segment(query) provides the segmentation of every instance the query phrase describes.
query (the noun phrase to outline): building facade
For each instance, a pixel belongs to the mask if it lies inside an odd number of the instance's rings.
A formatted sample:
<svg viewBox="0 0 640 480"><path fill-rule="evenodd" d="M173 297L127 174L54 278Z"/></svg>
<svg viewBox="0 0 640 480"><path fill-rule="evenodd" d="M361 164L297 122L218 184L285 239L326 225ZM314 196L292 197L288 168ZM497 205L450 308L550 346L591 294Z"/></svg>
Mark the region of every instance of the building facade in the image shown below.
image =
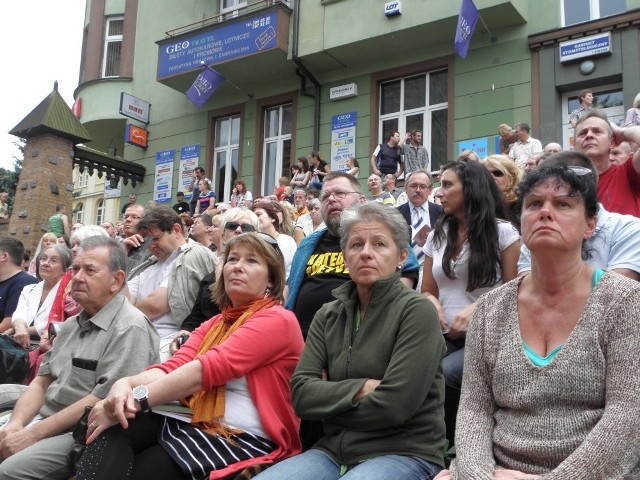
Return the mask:
<svg viewBox="0 0 640 480"><path fill-rule="evenodd" d="M598 102L618 121L640 90L640 67L638 57L640 0L475 0L480 15L466 60L456 56L453 47L460 3L434 0L407 0L387 3L371 0L192 0L187 2L122 0L87 0L80 82L74 97L82 103L80 120L94 140L89 146L145 166L144 182L122 186L123 198L134 191L141 201L174 202L175 191L187 189L194 165L203 165L219 200L228 200L235 178L244 178L253 194L270 194L280 176L288 175L290 164L318 149L334 170L344 168L346 156L354 155L361 164L361 178L367 178L372 151L394 130L421 129L434 168L455 157L462 148L475 148L482 157L497 151L496 131L498 124L530 123L533 135L544 143L556 141L570 147L572 139L568 115L577 105L577 93L584 88L594 89ZM198 109L185 95L206 63L226 79L215 93ZM149 132L147 148L132 144L129 124ZM568 48L578 55L561 57Z"/></svg>

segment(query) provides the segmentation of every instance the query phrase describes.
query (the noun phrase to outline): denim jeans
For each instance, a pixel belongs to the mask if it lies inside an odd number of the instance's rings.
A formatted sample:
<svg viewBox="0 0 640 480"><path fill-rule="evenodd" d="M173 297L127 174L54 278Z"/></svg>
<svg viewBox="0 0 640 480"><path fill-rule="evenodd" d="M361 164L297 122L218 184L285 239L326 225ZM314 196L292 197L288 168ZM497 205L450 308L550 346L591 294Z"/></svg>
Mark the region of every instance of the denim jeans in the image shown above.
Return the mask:
<svg viewBox="0 0 640 480"><path fill-rule="evenodd" d="M440 471L440 467L419 458L399 455L384 455L367 460L348 470L344 475L340 477L340 466L325 453L317 449L311 449L303 453L283 461L269 468L255 477L255 480L430 480Z"/></svg>

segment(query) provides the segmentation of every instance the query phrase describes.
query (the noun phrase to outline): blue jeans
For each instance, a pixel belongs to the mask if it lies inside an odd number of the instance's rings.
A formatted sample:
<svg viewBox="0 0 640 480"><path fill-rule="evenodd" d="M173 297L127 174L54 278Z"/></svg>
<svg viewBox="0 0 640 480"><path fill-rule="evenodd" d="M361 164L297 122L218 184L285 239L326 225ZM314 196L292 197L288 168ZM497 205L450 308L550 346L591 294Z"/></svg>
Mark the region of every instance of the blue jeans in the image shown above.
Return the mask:
<svg viewBox="0 0 640 480"><path fill-rule="evenodd" d="M258 480L407 480L431 480L442 468L416 457L393 455L384 455L365 461L350 469L341 478L340 473L340 466L323 451L316 449L312 449L276 464L254 478Z"/></svg>

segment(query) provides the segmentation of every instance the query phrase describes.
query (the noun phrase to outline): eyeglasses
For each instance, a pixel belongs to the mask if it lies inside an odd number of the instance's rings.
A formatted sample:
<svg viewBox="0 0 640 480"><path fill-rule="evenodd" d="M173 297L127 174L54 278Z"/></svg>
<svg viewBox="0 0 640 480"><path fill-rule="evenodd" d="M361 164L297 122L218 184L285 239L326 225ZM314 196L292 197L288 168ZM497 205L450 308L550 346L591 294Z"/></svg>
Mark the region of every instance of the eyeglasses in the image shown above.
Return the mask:
<svg viewBox="0 0 640 480"><path fill-rule="evenodd" d="M491 170L489 171L494 177L499 178L504 177L505 173L500 170Z"/></svg>
<svg viewBox="0 0 640 480"><path fill-rule="evenodd" d="M329 200L332 196L336 199L340 200L345 199L348 194L358 193L359 192L351 191L333 191L331 192L326 192L321 195L320 199L323 203L329 201Z"/></svg>
<svg viewBox="0 0 640 480"><path fill-rule="evenodd" d="M166 232L163 232L157 236L153 237L150 238L150 242L153 243L157 244L160 240L162 237Z"/></svg>
<svg viewBox="0 0 640 480"><path fill-rule="evenodd" d="M228 222L224 225L226 230L234 231L240 228L242 232L247 233L251 232L255 232L256 229L250 224L242 224L235 222Z"/></svg>

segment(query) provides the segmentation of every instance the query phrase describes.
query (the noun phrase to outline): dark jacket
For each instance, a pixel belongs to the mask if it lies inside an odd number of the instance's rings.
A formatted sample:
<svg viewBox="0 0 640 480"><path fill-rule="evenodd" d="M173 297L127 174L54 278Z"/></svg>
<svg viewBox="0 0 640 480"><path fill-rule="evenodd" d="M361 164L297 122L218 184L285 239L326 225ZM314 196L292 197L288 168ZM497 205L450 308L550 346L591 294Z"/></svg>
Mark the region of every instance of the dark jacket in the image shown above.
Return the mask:
<svg viewBox="0 0 640 480"><path fill-rule="evenodd" d="M438 217L443 211L442 206L431 202L426 202L426 205L428 205L428 209L430 221L431 228L434 228ZM398 209L409 226L412 224L411 215L410 203L408 202L396 208ZM423 204L423 209L425 206Z"/></svg>
<svg viewBox="0 0 640 480"><path fill-rule="evenodd" d="M354 314L358 300L355 284L351 281L331 292L338 299L326 304L317 312L311 325L302 356L291 381L294 409L302 419L323 420L325 434L314 447L326 451L338 464L351 465L378 456L391 454L416 456L442 467L445 444L443 359L445 348L435 307L430 301L404 285L398 272L375 283L371 301L359 329L355 329ZM371 393L355 403L352 399L368 379L379 379L382 383ZM323 380L323 370L328 376Z"/></svg>

